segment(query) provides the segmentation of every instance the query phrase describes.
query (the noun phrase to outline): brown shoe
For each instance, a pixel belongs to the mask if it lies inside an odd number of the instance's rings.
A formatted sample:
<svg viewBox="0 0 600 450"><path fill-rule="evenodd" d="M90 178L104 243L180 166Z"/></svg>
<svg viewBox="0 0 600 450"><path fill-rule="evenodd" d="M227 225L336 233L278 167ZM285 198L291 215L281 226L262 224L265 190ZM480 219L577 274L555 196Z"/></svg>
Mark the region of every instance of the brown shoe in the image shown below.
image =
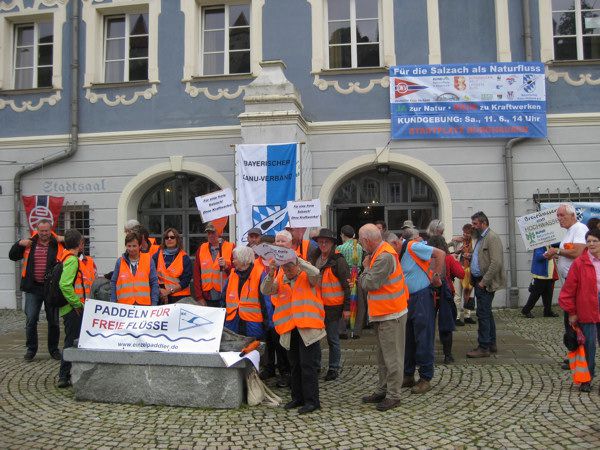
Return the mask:
<svg viewBox="0 0 600 450"><path fill-rule="evenodd" d="M429 381L421 378L411 390L412 394L420 394L428 392L432 387Z"/></svg>
<svg viewBox="0 0 600 450"><path fill-rule="evenodd" d="M490 355L490 351L481 347L477 347L477 348L467 353L466 356L469 358L478 358L489 357Z"/></svg>
<svg viewBox="0 0 600 450"><path fill-rule="evenodd" d="M386 394L380 394L376 393L367 396L363 396L362 398L362 402L365 403L379 403L386 399Z"/></svg>
<svg viewBox="0 0 600 450"><path fill-rule="evenodd" d="M383 412L396 407L400 405L400 399L394 399L386 398L376 405L376 409Z"/></svg>
<svg viewBox="0 0 600 450"><path fill-rule="evenodd" d="M489 352L492 353L497 353L498 351L497 346L494 342L494 344L491 344L489 348Z"/></svg>
<svg viewBox="0 0 600 450"><path fill-rule="evenodd" d="M407 376L405 375L403 379L402 388L407 388L415 386L416 382L415 381L414 376Z"/></svg>

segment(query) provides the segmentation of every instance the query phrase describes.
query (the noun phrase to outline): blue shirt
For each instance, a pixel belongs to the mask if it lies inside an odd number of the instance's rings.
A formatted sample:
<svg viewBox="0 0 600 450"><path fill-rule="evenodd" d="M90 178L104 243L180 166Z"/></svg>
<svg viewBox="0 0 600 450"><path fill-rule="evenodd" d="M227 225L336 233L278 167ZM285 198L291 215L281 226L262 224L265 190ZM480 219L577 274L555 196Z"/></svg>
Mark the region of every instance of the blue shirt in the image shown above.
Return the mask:
<svg viewBox="0 0 600 450"><path fill-rule="evenodd" d="M473 251L471 262L470 266L471 274L476 277L482 277L481 271L478 260L478 250L480 245L483 241L484 237L488 234L489 228L486 229L478 240Z"/></svg>
<svg viewBox="0 0 600 450"><path fill-rule="evenodd" d="M407 249L401 260L401 265L405 278L408 289L410 294L417 292L429 286L431 284L428 276L414 260ZM430 261L433 251L433 247L427 245L422 242L413 242L411 249L419 258L425 261Z"/></svg>

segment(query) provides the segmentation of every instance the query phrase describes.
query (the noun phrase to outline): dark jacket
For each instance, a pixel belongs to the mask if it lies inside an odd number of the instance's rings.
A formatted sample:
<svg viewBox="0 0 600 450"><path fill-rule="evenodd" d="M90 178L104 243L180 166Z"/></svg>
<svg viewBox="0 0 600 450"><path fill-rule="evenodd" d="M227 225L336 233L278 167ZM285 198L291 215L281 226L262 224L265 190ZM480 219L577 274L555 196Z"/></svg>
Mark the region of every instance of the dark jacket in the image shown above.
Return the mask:
<svg viewBox="0 0 600 450"><path fill-rule="evenodd" d="M34 258L33 256L40 236L36 235L31 238L32 243L30 249L30 255L28 259L25 275L21 280L20 289L25 292L38 294L39 295L43 294L43 284L34 283ZM51 236L47 255L46 272L48 272L57 262L57 258L59 245L55 238ZM17 241L11 248L9 252L9 259L16 262L23 259L26 248L19 245L19 241Z"/></svg>
<svg viewBox="0 0 600 450"><path fill-rule="evenodd" d="M334 276L338 278L344 292L344 302L342 307L330 306L332 307L325 306L326 314L328 309L334 309L341 314L342 310L350 311L350 295L351 293L348 281L350 277L350 269L343 255L332 252L324 266L319 270L322 274L327 267L331 267ZM316 262L321 255L321 250L317 248L310 255L309 262L316 267Z"/></svg>

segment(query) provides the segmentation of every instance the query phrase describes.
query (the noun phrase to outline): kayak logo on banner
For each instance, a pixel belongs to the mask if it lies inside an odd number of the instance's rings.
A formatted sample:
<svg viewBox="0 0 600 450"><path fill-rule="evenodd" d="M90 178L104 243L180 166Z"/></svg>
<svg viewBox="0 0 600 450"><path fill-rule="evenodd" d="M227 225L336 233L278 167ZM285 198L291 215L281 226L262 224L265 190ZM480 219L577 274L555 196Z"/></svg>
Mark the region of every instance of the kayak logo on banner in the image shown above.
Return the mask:
<svg viewBox="0 0 600 450"><path fill-rule="evenodd" d="M179 331L183 331L189 329L206 325L209 325L213 323L205 318L195 314L185 309L181 309L180 313L179 322Z"/></svg>

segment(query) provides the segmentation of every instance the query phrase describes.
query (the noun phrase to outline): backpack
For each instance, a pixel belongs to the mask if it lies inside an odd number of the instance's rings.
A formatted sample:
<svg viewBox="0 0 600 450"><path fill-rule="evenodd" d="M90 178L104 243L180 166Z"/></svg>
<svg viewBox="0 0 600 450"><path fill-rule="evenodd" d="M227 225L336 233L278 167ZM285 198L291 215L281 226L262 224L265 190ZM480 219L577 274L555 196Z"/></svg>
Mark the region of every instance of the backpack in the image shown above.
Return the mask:
<svg viewBox="0 0 600 450"><path fill-rule="evenodd" d="M63 263L66 258L56 264L46 273L44 281L44 295L46 300L50 306L59 308L68 304L68 302L64 296L60 287L60 281L63 270ZM77 274L73 280L73 287L77 278ZM78 268L78 273L82 272ZM74 255L69 255L66 257L73 256Z"/></svg>

